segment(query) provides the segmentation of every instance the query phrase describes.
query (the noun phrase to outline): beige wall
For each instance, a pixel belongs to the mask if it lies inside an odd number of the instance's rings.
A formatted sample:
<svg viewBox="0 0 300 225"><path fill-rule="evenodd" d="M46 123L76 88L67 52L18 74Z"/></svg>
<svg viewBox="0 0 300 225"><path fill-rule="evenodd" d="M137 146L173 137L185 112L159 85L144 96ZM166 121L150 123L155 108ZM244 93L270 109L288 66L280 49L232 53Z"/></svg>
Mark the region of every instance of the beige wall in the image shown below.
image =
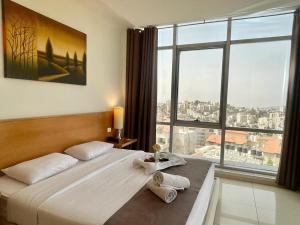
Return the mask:
<svg viewBox="0 0 300 225"><path fill-rule="evenodd" d="M79 30L87 34L87 86L32 81L4 78L2 43L0 49L0 119L53 115L103 111L111 110L112 106L119 105L123 105L124 97L125 50L126 38L126 29L128 25L120 19L98 0L14 0L18 3L33 10L60 22ZM1 44L2 42L2 29L1 31Z"/></svg>

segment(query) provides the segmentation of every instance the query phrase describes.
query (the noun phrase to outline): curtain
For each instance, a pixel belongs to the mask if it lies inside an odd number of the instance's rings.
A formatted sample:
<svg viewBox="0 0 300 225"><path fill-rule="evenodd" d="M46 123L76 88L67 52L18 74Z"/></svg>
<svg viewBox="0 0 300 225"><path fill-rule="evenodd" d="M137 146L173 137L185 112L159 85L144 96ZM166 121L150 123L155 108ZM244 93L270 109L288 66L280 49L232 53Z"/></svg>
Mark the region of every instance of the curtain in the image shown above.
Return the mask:
<svg viewBox="0 0 300 225"><path fill-rule="evenodd" d="M125 112L125 120L124 133L126 137L138 139L135 149L138 149L146 151L150 151L152 146L156 140L156 117L157 73L157 27L148 27L143 30L135 29L128 29L127 34L127 53L126 76L126 89Z"/></svg>
<svg viewBox="0 0 300 225"><path fill-rule="evenodd" d="M300 25L299 8L295 14L291 56L290 75L287 105L287 109L285 129L285 133L283 141L283 147L279 171L278 176L278 184L286 187L293 190L297 190L300 186L300 47Z"/></svg>

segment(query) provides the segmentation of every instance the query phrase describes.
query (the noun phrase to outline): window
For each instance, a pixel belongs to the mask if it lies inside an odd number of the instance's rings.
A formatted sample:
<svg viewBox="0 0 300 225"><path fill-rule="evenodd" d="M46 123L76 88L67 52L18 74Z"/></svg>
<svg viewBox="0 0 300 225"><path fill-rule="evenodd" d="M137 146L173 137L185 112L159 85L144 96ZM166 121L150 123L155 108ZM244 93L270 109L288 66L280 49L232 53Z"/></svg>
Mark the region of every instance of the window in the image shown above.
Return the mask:
<svg viewBox="0 0 300 225"><path fill-rule="evenodd" d="M156 128L156 143L160 145L161 147L161 151L165 151L167 152L169 151L170 133L170 127L165 125L157 125Z"/></svg>
<svg viewBox="0 0 300 225"><path fill-rule="evenodd" d="M165 27L162 27L158 28L158 45L159 47L164 46L171 46L173 43L173 27L168 27L169 26Z"/></svg>
<svg viewBox="0 0 300 225"><path fill-rule="evenodd" d="M232 22L232 40L250 39L257 38L263 38L281 36L286 36L291 35L292 31L293 21L293 13L288 13L290 14L271 16L261 17L245 19L234 19Z"/></svg>
<svg viewBox="0 0 300 225"><path fill-rule="evenodd" d="M219 122L220 101L221 91L222 66L223 54L223 49L205 49L203 50L184 51L180 52L179 69L178 103L177 108L177 119L190 121L213 122Z"/></svg>
<svg viewBox="0 0 300 225"><path fill-rule="evenodd" d="M227 109L227 127L244 127L262 129L266 129L283 130L285 115L289 69L291 41L281 41L262 43L240 44L232 45L230 58Z"/></svg>
<svg viewBox="0 0 300 225"><path fill-rule="evenodd" d="M158 50L157 75L157 116L156 137L156 141L161 147L162 151L170 151L170 139L171 127L170 129L171 121L171 92L173 67L173 52L172 48L173 44L173 35L174 33L173 26L168 26L166 27L160 27L158 30L158 46L163 49Z"/></svg>
<svg viewBox="0 0 300 225"><path fill-rule="evenodd" d="M197 24L191 25L187 25L183 24L178 26L178 45L189 44L200 43L215 42L222 41L226 41L227 33L227 21L221 21L219 22L205 22Z"/></svg>
<svg viewBox="0 0 300 225"><path fill-rule="evenodd" d="M225 137L225 143L237 147L237 150L229 150L225 148L225 164L236 167L250 168L256 170L262 170L267 171L276 172L278 168L280 160L281 149L282 143L282 134L272 134L253 132L227 130Z"/></svg>
<svg viewBox="0 0 300 225"><path fill-rule="evenodd" d="M164 150L169 150L174 153L212 160L224 168L232 168L261 173L273 174L277 172L280 160L284 126L288 85L293 21L294 12L285 12L275 15L266 15L259 17L236 18L220 21L201 22L192 24L183 24L163 29L169 29L160 32L161 41L158 47L158 81L157 142L162 145Z"/></svg>
<svg viewBox="0 0 300 225"><path fill-rule="evenodd" d="M168 50L159 50L158 53L158 68L157 72L158 76L157 83L157 121L162 122L170 122L171 100L171 91L172 69L172 50L166 49Z"/></svg>
<svg viewBox="0 0 300 225"><path fill-rule="evenodd" d="M200 128L190 127L174 126L173 143L173 152L179 154L186 155L190 155L198 158L209 159L216 162L220 162L220 148L221 142L220 135L221 131L219 130Z"/></svg>

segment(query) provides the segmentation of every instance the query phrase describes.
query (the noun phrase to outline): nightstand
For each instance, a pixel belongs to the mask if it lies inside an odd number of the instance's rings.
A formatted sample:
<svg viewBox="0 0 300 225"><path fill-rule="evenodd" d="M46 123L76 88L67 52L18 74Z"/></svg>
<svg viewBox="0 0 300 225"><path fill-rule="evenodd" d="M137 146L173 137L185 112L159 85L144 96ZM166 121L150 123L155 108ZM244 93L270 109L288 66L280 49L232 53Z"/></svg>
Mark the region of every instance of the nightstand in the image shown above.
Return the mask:
<svg viewBox="0 0 300 225"><path fill-rule="evenodd" d="M107 140L107 142L114 144L114 148L117 148L122 149L131 145L137 142L137 139L132 139L123 137L120 141L117 141Z"/></svg>

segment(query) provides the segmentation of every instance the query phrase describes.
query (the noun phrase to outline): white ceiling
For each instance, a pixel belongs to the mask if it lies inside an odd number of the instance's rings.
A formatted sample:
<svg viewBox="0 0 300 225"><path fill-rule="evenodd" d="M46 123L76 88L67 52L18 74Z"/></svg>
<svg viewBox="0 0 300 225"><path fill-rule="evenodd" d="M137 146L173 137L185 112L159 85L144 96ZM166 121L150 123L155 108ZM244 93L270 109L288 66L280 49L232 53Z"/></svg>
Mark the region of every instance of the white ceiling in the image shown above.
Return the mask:
<svg viewBox="0 0 300 225"><path fill-rule="evenodd" d="M131 24L136 27L150 25L164 25L176 23L190 22L205 19L212 19L223 18L229 16L235 16L244 15L275 8L285 8L290 7L294 8L300 5L300 0L101 0L119 16Z"/></svg>

